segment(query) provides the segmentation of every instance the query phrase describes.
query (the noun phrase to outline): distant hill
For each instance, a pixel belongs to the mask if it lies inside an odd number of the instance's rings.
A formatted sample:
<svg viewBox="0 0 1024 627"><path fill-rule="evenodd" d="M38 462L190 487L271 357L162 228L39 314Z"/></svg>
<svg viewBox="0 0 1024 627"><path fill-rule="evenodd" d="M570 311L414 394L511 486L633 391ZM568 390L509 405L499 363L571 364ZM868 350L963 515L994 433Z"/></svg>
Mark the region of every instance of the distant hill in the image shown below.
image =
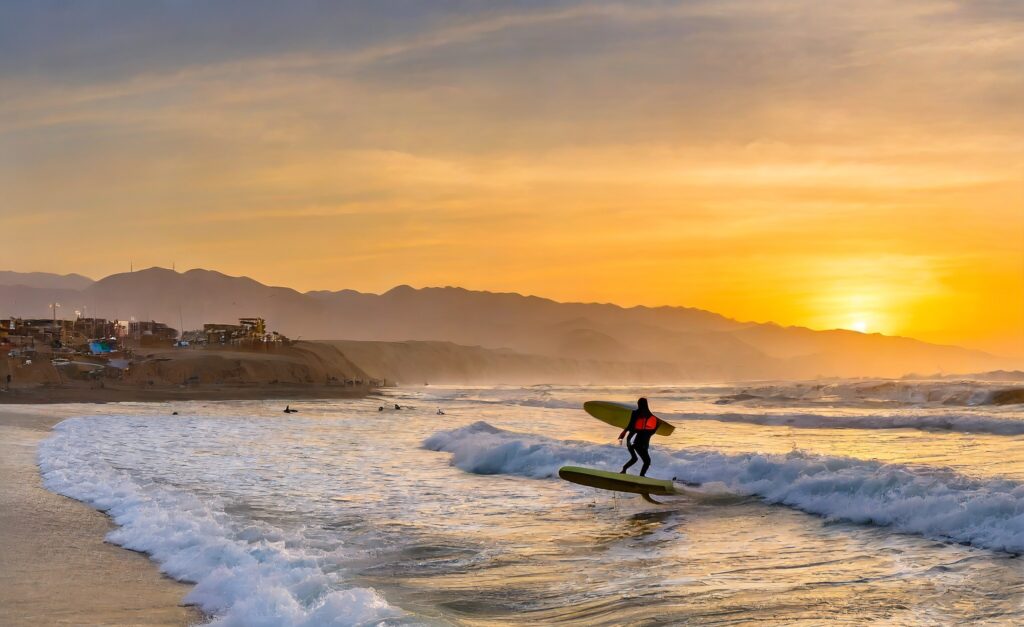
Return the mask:
<svg viewBox="0 0 1024 627"><path fill-rule="evenodd" d="M288 288L266 286L247 277L231 277L215 271L196 270L180 273L158 267L131 273L115 274L77 289L0 284L0 315L49 317L48 303L60 301L65 318L86 307L90 316L161 320L175 327L198 328L205 322L231 322L242 316L263 316L271 328L294 338L391 342L421 341L444 342L546 357L544 368L578 368L585 362L603 382L621 381L622 377L636 376L645 381L798 378L821 376L901 376L910 372L966 372L1015 367L987 353L909 339L848 331L815 331L803 328L740 322L711 312L685 307L621 307L613 304L561 303L541 297L474 291L453 287L415 289L404 285L379 295L349 291L301 293ZM526 361L489 356L491 369L530 367ZM441 349L407 348L406 355L426 355Z"/></svg>
<svg viewBox="0 0 1024 627"><path fill-rule="evenodd" d="M520 353L506 349L489 349L476 346L464 346L446 342L418 341L395 342L347 341L316 342L335 347L372 378L392 383L419 385L424 383L447 384L490 384L495 383L527 385L545 383L568 384L587 384L614 381L645 381L653 383L669 383L680 378L674 366L666 364L563 358Z"/></svg>
<svg viewBox="0 0 1024 627"><path fill-rule="evenodd" d="M35 288L81 290L93 283L93 279L77 274L62 275L42 272L25 273L10 271L0 271L0 285L9 286L22 285Z"/></svg>

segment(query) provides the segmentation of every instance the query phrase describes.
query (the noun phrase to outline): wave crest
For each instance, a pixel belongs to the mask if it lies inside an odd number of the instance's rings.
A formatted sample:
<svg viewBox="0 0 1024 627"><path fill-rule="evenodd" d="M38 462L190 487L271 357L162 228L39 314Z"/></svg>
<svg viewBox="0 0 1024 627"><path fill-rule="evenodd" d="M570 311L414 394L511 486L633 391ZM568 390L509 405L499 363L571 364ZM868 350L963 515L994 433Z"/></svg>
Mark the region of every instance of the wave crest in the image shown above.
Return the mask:
<svg viewBox="0 0 1024 627"><path fill-rule="evenodd" d="M700 451L654 452L655 473L694 483L718 483L738 495L759 497L769 503L785 505L833 520L884 526L902 532L1016 553L1024 552L1024 487L1018 482L1000 479L973 479L946 469L936 469L795 452L783 455L751 454L734 455ZM561 440L501 430L481 421L469 426L437 433L424 440L424 448L451 453L453 466L476 474L509 474L535 478L554 478L562 465L582 465L614 470L625 459L622 448Z"/></svg>

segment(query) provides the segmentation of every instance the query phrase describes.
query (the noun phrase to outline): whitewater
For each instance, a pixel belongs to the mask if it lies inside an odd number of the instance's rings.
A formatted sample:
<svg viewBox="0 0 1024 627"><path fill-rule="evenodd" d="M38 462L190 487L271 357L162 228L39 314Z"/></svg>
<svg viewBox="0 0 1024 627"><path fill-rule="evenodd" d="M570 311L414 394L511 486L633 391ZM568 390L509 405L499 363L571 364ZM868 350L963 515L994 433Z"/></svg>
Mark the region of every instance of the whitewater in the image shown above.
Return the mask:
<svg viewBox="0 0 1024 627"><path fill-rule="evenodd" d="M107 512L116 524L108 541L147 554L170 577L195 584L184 602L197 605L214 625L575 624L817 622L910 624L1020 622L1024 617L1024 494L1024 412L1020 406L985 403L999 391L984 383L845 384L829 387L782 382L757 386L397 388L364 400L290 402L301 413L282 415L283 401L144 403L62 407L77 416L59 424L37 452L45 487ZM569 464L616 470L629 455L614 442L617 431L579 410L584 399L631 400L647 395L654 411L678 425L674 437L654 439L652 476L701 485L657 508L629 495L602 492L558 480L557 468Z"/></svg>

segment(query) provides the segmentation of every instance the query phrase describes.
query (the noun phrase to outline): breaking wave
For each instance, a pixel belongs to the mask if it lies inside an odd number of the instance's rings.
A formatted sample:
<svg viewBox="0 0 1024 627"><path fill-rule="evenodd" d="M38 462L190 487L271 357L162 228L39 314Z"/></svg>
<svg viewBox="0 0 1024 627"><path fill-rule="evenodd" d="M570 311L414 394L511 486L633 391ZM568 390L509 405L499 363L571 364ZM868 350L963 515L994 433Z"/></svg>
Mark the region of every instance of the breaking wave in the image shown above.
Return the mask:
<svg viewBox="0 0 1024 627"><path fill-rule="evenodd" d="M680 481L721 484L738 495L759 497L769 503L785 505L833 520L884 526L902 532L1016 553L1024 552L1024 484L1004 479L973 479L946 469L909 466L795 452L784 455L752 454L732 455L712 452L684 451L668 453L654 452L654 466L660 475L673 476ZM501 430L481 421L472 425L437 433L424 440L424 448L451 453L451 463L464 471L480 474L509 474L535 478L555 477L560 466L569 464L614 469L624 460L622 448L559 440Z"/></svg>
<svg viewBox="0 0 1024 627"><path fill-rule="evenodd" d="M368 625L404 615L371 589L346 586L339 572L347 556L339 550L326 551L309 548L285 532L269 524L233 518L216 499L195 496L151 481L139 480L101 460L89 447L75 444L87 427L87 421L77 417L58 424L52 437L39 444L38 461L46 488L75 499L107 513L118 526L107 535L108 542L148 554L160 565L161 571L178 580L197 584L185 599L213 617L212 624L228 626L323 625Z"/></svg>
<svg viewBox="0 0 1024 627"><path fill-rule="evenodd" d="M990 382L986 381L911 381L874 380L870 381L848 381L833 383L809 383L737 387L737 393L720 397L718 404L744 403L757 405L764 404L801 402L866 403L864 402L923 405L970 406L1009 405L1024 403L1024 387L1007 387L1005 381Z"/></svg>

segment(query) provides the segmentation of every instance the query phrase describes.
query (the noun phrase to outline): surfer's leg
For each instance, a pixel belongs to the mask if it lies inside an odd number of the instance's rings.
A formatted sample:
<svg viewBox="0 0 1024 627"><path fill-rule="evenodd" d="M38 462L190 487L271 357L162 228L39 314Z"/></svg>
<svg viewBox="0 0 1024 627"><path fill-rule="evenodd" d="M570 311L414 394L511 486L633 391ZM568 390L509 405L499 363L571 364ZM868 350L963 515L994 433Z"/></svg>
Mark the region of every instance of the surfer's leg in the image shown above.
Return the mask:
<svg viewBox="0 0 1024 627"><path fill-rule="evenodd" d="M627 448L631 456L630 460L625 464L620 472L625 474L628 468L635 464L638 459L636 451L631 443L627 441Z"/></svg>
<svg viewBox="0 0 1024 627"><path fill-rule="evenodd" d="M648 469L651 463L651 457L650 459L649 451L647 446L641 446L637 447L636 451L644 462L640 472L640 476L645 476Z"/></svg>

